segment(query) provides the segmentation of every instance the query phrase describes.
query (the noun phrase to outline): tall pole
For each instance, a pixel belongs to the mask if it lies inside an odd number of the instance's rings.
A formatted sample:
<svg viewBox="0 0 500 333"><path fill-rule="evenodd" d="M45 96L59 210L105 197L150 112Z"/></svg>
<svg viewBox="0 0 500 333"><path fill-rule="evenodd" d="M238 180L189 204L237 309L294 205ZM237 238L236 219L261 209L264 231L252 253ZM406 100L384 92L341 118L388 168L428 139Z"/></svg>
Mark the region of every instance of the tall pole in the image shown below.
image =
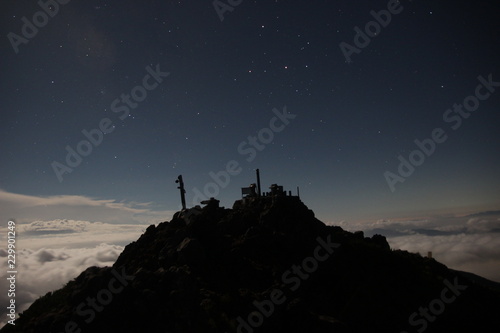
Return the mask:
<svg viewBox="0 0 500 333"><path fill-rule="evenodd" d="M181 197L181 201L183 210L187 209L186 208L185 194L186 192L184 188L184 184L183 180L182 175L179 175L176 181L174 181L180 185L177 187L180 191Z"/></svg>
<svg viewBox="0 0 500 333"><path fill-rule="evenodd" d="M260 197L261 195L261 188L260 177L260 173L259 169L256 169L257 185L258 196Z"/></svg>

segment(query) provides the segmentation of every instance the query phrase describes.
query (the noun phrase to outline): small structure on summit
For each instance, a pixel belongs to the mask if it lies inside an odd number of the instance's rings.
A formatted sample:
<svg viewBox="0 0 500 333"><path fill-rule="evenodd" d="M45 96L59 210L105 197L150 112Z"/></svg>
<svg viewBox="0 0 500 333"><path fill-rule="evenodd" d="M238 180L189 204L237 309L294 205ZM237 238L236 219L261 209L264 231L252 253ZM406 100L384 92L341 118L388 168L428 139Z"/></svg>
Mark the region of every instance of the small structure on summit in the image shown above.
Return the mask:
<svg viewBox="0 0 500 333"><path fill-rule="evenodd" d="M219 203L221 202L213 197L209 198L211 199L201 201L200 203L207 206L206 207L220 208L219 207Z"/></svg>
<svg viewBox="0 0 500 333"><path fill-rule="evenodd" d="M241 208L258 203L260 204L271 203L273 204L278 201L282 202L285 201L295 202L296 201L300 202L299 192L299 188L297 186L297 195L292 195L292 191L285 191L283 186L276 184L272 184L269 188L270 191L266 192L261 192L260 179L260 173L258 168L256 171L257 183L252 183L249 187L245 187L241 188L242 199L238 200L234 203L233 208Z"/></svg>
<svg viewBox="0 0 500 333"><path fill-rule="evenodd" d="M264 203L269 202L274 203L278 200L293 200L300 202L299 189L297 186L297 194L292 196L292 191L285 191L282 185L272 184L269 188L270 191L266 192L261 192L260 173L259 169L256 169L256 178L257 182L249 185L251 186L241 188L242 199L236 201L234 206L244 206L251 202L260 202ZM186 208L185 190L182 175L179 175L175 182L180 185L177 187L180 191L182 207L182 211L179 213L192 213L201 211L200 205L190 209ZM219 200L212 197L210 199L201 201L200 203L208 208L212 208L219 209Z"/></svg>
<svg viewBox="0 0 500 333"><path fill-rule="evenodd" d="M254 197L259 196L260 198L261 194L260 177L260 173L259 169L256 169L256 171L257 183L251 183L249 187L245 187L241 189L242 191L242 196L249 196Z"/></svg>
<svg viewBox="0 0 500 333"><path fill-rule="evenodd" d="M243 198L260 197L266 197L289 196L293 196L291 191L288 191L288 196L282 185L273 184L269 187L270 191L261 193L260 176L260 172L258 168L256 170L257 183L252 183L249 187L245 187L241 188ZM297 186L297 193L296 197L299 197L299 189Z"/></svg>
<svg viewBox="0 0 500 333"><path fill-rule="evenodd" d="M248 187L241 188L242 194L242 196L249 196L254 197L259 196L256 191L256 185L257 184L253 183Z"/></svg>

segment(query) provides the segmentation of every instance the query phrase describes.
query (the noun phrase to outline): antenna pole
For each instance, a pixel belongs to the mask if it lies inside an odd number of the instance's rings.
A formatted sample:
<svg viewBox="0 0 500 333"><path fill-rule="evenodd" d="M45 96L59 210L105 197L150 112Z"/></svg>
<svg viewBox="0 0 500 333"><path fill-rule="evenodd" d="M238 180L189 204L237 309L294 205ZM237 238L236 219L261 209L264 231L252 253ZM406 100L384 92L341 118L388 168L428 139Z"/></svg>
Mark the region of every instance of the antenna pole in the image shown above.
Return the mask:
<svg viewBox="0 0 500 333"><path fill-rule="evenodd" d="M183 210L187 209L186 208L185 194L186 192L184 188L184 184L183 180L182 175L179 175L176 181L174 181L180 185L177 188L180 190L181 200Z"/></svg>
<svg viewBox="0 0 500 333"><path fill-rule="evenodd" d="M260 173L259 169L256 169L257 185L257 189L258 195L260 198L261 194L261 188L260 177Z"/></svg>

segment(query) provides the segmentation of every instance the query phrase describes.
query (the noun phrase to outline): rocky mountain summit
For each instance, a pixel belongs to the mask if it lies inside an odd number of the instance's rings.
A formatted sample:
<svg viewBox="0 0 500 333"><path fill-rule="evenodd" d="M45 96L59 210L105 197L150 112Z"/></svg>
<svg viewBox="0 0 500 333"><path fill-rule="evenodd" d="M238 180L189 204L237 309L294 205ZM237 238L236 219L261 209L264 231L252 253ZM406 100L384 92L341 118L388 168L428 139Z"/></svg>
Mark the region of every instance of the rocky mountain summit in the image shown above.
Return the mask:
<svg viewBox="0 0 500 333"><path fill-rule="evenodd" d="M404 251L391 250L384 236L364 237L362 232L350 233L337 226L328 226L317 219L298 197L286 196L248 197L236 202L232 209L221 208L216 200L207 201L205 207L188 209L176 213L171 221L149 226L141 237L127 246L112 267L90 267L65 286L38 299L18 319L15 326L7 325L0 332L46 333L115 332L322 332L497 332L500 325L500 290L494 283L487 286L432 259Z"/></svg>

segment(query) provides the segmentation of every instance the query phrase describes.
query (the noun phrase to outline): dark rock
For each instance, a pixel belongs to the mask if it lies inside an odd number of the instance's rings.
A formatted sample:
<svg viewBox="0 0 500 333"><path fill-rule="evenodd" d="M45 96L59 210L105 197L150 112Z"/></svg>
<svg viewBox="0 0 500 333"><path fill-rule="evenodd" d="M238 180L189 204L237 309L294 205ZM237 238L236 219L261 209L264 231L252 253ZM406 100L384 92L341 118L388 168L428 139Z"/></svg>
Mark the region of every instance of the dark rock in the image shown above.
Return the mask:
<svg viewBox="0 0 500 333"><path fill-rule="evenodd" d="M500 292L482 279L470 279L470 275L455 272L434 260L404 251L391 251L385 236L364 237L363 232L350 233L337 226L326 226L296 197L255 197L237 201L231 209L220 208L214 200L202 209L198 207L176 213L171 221L148 227L141 237L127 246L112 267L90 267L63 288L48 294L34 302L16 322L15 326L7 325L0 332L64 332L71 321L83 332L243 332L242 325L248 325L248 318L259 327L251 328L255 332L385 332L417 331L421 326L410 326L409 317L441 296L447 281L454 282L458 275L458 283L468 287L432 321L427 322L426 332L496 332L500 324L499 317L493 314L500 312ZM91 317L76 310L90 298L106 302Z"/></svg>

